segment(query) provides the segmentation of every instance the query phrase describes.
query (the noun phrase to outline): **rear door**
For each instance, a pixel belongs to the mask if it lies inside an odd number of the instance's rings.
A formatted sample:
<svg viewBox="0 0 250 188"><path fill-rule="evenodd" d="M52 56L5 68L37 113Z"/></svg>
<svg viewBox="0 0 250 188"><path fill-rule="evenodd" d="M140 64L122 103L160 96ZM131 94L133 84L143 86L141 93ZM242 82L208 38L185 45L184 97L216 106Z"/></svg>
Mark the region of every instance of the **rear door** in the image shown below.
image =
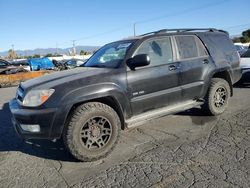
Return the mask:
<svg viewBox="0 0 250 188"><path fill-rule="evenodd" d="M207 51L200 39L194 35L180 35L173 37L175 38L175 42L177 49L177 58L180 62L179 67L180 65L180 85L182 89L182 100L188 100L193 99L200 98L203 92L203 88L206 80L208 70L213 66L212 60L209 56Z"/></svg>
<svg viewBox="0 0 250 188"><path fill-rule="evenodd" d="M127 73L127 77L128 87L131 95L130 99L131 105L132 110L134 115L150 110L169 105L177 101L181 96L181 90L179 86L178 75L179 77L178 63L174 59L172 44L172 41L170 37L160 37L152 38L145 41L141 44L135 52L133 56L140 54L148 54L151 61L149 66L138 68L134 71L128 69Z"/></svg>

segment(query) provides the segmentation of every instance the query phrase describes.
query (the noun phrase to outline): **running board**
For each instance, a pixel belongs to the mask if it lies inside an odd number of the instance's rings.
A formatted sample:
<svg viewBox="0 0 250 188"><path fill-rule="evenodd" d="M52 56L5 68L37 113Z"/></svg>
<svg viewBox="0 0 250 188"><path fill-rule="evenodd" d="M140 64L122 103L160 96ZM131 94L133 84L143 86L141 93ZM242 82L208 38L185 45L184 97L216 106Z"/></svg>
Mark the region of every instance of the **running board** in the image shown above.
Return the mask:
<svg viewBox="0 0 250 188"><path fill-rule="evenodd" d="M128 128L138 126L146 122L147 121L161 117L171 114L187 110L197 106L199 106L203 104L203 102L199 102L192 100L190 101L188 101L170 106L165 107L150 111L140 114L129 119L125 121L126 124Z"/></svg>

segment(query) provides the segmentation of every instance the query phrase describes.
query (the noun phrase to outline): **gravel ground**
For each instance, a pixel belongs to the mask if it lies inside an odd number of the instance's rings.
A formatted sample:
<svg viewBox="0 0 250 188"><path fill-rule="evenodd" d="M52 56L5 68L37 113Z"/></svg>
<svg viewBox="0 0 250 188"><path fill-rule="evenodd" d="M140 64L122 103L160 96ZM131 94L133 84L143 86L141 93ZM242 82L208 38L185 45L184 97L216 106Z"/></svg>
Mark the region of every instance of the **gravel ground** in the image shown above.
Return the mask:
<svg viewBox="0 0 250 188"><path fill-rule="evenodd" d="M15 88L8 88L0 89L0 187L120 187L250 187L250 102L249 97L250 91L250 87L247 86L235 88L235 95L231 100L227 112L218 117L203 116L198 109L194 109L174 115L163 117L136 128L124 131L118 144L114 151L106 158L102 160L90 163L85 163L76 161L65 151L61 142L42 141L38 140L24 141L18 138L11 124L8 106L8 101L15 96Z"/></svg>

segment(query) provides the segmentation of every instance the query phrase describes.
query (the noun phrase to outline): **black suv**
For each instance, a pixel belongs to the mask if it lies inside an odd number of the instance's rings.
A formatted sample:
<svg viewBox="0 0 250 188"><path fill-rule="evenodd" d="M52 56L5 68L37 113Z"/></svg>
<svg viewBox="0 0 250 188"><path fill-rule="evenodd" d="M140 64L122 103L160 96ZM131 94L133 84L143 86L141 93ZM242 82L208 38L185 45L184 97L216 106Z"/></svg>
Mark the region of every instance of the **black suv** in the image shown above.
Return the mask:
<svg viewBox="0 0 250 188"><path fill-rule="evenodd" d="M26 139L56 139L63 138L66 147L75 158L84 161L91 161L99 159L111 152L117 142L120 130L141 124L148 120L168 114L185 110L199 105L203 111L212 115L218 115L224 112L227 106L229 99L233 94L232 85L240 79L241 73L239 66L239 56L227 33L222 30L210 29L191 29L161 30L136 37L107 44L101 48L81 67L71 70L59 72L21 83L17 90L16 98L10 102L10 108L13 115L13 123L19 135Z"/></svg>

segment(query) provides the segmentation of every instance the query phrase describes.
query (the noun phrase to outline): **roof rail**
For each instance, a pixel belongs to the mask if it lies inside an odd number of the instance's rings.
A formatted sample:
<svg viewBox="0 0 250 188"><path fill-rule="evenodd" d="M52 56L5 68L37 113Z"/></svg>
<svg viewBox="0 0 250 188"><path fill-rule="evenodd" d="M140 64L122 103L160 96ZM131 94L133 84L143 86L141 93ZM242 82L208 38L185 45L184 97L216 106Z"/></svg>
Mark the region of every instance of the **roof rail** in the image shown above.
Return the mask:
<svg viewBox="0 0 250 188"><path fill-rule="evenodd" d="M223 30L219 30L214 28L182 28L178 29L164 29L156 31L151 32L144 34L143 34L139 36L144 36L157 34L161 34L171 32L185 32L200 31L216 32L222 32L228 34L228 32Z"/></svg>

